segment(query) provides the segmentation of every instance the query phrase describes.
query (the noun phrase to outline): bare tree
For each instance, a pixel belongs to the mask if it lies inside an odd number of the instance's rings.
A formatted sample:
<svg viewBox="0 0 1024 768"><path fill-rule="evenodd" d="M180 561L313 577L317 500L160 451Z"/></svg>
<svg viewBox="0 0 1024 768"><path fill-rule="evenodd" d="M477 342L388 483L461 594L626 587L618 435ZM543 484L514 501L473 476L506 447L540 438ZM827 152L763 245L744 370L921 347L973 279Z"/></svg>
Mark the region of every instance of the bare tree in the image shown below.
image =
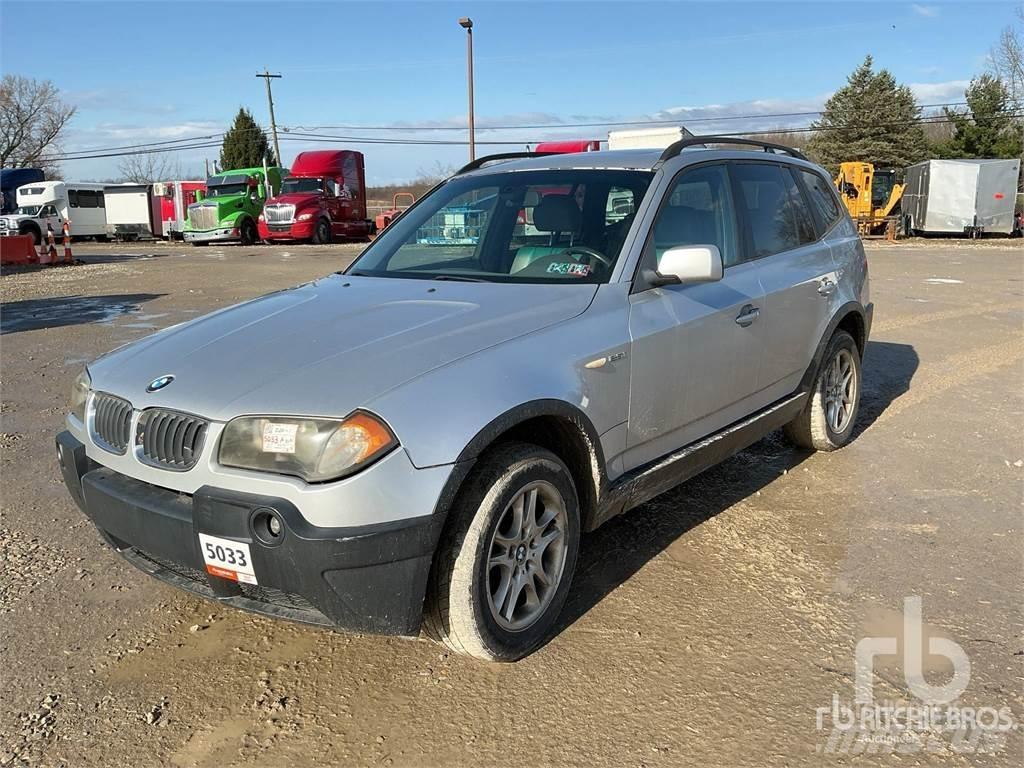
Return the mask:
<svg viewBox="0 0 1024 768"><path fill-rule="evenodd" d="M54 166L52 155L59 151L59 139L62 132L76 111L75 107L63 101L56 86L50 81L39 81L18 75L5 74L0 82L0 167Z"/></svg>
<svg viewBox="0 0 1024 768"><path fill-rule="evenodd" d="M1024 107L1024 6L1017 8L1017 22L1006 27L1002 31L998 42L990 52L991 73L1005 84L1014 107L1018 109Z"/></svg>
<svg viewBox="0 0 1024 768"><path fill-rule="evenodd" d="M180 164L177 158L166 153L150 153L124 156L119 162L118 167L121 181L143 184L182 178Z"/></svg>

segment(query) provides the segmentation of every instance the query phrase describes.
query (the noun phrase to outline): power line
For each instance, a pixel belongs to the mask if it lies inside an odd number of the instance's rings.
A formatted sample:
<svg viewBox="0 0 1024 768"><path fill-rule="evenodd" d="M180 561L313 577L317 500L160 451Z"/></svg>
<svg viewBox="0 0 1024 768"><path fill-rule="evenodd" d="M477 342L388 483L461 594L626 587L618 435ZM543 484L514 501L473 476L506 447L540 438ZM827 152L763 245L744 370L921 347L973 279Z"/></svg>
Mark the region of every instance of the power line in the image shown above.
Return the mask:
<svg viewBox="0 0 1024 768"><path fill-rule="evenodd" d="M466 146L468 141L457 139L421 139L409 137L380 137L299 132L289 131L281 140L314 143L342 141L352 144L407 146ZM853 124L830 126L811 126L728 132L716 132L715 135L728 136L750 136L776 134L795 134L828 131L861 130L869 128L887 128L917 125L932 125L951 124L953 120L943 115L932 115L913 120L887 123ZM162 146L162 142L155 143L151 149L134 149L132 145L111 149L116 151L88 154L83 152L40 157L39 162L59 162L194 150L221 146L219 141L201 141L197 143ZM518 138L501 140L477 140L478 144L494 146L522 146L538 142L537 138ZM1024 111L985 116L971 116L974 123L1024 117ZM548 129L568 126L538 126Z"/></svg>

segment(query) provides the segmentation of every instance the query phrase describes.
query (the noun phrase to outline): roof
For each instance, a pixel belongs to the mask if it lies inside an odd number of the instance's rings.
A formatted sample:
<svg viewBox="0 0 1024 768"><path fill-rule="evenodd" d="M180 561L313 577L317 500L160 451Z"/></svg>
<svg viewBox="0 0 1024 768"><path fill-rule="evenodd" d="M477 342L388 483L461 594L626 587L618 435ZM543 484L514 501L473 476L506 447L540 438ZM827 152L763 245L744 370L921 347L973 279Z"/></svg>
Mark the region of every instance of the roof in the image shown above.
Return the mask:
<svg viewBox="0 0 1024 768"><path fill-rule="evenodd" d="M493 163L467 173L477 175L496 172L509 172L534 170L581 169L606 170L636 170L653 171L660 166L664 148L644 148L556 154L508 160ZM814 165L805 161L784 154L768 153L756 148L707 148L696 146L686 148L677 156L702 160L713 159L741 159L753 156L804 165Z"/></svg>

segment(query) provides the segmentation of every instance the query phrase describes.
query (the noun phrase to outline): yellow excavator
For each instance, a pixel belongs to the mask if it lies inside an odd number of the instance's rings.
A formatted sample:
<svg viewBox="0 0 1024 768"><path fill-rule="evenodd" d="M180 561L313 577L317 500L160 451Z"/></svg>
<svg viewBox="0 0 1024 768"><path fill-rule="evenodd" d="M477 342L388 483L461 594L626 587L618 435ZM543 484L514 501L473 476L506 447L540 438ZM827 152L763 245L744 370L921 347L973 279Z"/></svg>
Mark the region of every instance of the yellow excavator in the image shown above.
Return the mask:
<svg viewBox="0 0 1024 768"><path fill-rule="evenodd" d="M890 222L897 218L905 185L896 182L896 169L876 169L873 164L865 162L845 162L840 165L839 175L834 181L851 216L857 222L862 234L878 234L885 231Z"/></svg>

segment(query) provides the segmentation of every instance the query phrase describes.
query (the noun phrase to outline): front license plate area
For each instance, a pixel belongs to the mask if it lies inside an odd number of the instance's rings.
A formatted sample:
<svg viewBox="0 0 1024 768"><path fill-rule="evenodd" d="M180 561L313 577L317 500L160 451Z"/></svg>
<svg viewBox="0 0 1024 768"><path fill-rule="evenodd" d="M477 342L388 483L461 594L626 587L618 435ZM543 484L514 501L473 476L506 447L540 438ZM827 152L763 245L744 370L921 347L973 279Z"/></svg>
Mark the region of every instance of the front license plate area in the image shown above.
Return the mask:
<svg viewBox="0 0 1024 768"><path fill-rule="evenodd" d="M206 570L210 575L235 581L251 584L258 583L253 567L250 551L249 544L202 533L198 533L202 553Z"/></svg>

